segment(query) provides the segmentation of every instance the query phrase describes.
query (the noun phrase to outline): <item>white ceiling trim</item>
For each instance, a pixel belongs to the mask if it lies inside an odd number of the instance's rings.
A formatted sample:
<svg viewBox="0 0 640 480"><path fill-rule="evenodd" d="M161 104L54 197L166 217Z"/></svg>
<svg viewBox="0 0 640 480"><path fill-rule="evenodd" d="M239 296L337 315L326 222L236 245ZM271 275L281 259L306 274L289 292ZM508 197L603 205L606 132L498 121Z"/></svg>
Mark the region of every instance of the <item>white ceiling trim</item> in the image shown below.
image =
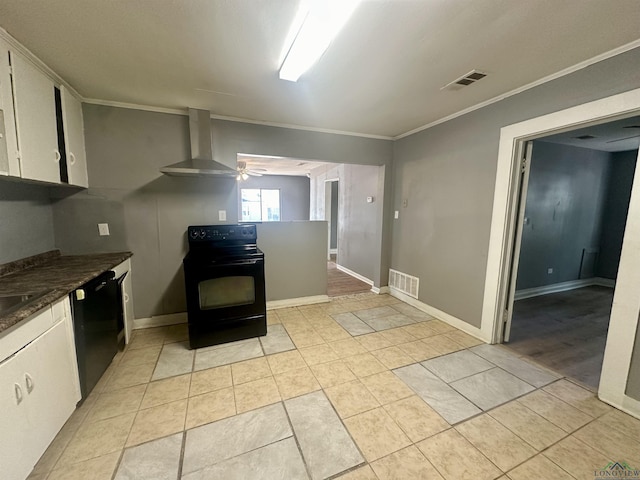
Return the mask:
<svg viewBox="0 0 640 480"><path fill-rule="evenodd" d="M446 122L502 100L543 84L570 74L594 64L636 48L640 46L640 39L632 42L591 58L572 66L528 84L498 96L432 122L394 137L393 140L398 140Z"/></svg>
<svg viewBox="0 0 640 480"><path fill-rule="evenodd" d="M237 117L218 115L211 112L210 118L215 119L234 122L269 126L283 128L316 132L349 136L387 140L393 140L394 137L345 131L312 127L281 123L255 120ZM87 98L82 98L82 102L90 104L114 107L131 109L161 113L174 114L188 116L188 109L175 109L160 107L97 99Z"/></svg>
<svg viewBox="0 0 640 480"><path fill-rule="evenodd" d="M0 27L0 38L7 42L7 43L14 51L18 52L28 58L36 68L49 77L59 86L63 86L73 94L78 99L84 101L83 97L78 93L76 89L58 75L35 55L6 31L6 30Z"/></svg>
<svg viewBox="0 0 640 480"><path fill-rule="evenodd" d="M188 116L188 112L187 108L183 109L176 109L154 106L136 104L91 98L82 98L83 103L98 105L113 107L146 111L158 113L162 113L180 115Z"/></svg>
<svg viewBox="0 0 640 480"><path fill-rule="evenodd" d="M212 113L211 118L216 119L237 122L269 126L292 129L310 131L315 132L359 137L386 140L394 140L394 137L353 132L312 127L264 121L251 120L238 117L234 117L218 115Z"/></svg>

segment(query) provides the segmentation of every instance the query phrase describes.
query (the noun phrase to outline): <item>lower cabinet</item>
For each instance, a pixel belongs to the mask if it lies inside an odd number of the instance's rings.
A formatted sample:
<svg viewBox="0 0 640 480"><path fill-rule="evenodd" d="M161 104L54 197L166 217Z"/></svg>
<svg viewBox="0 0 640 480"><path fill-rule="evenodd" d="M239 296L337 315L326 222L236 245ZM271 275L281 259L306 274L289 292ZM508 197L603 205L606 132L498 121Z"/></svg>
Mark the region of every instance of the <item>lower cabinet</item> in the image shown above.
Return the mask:
<svg viewBox="0 0 640 480"><path fill-rule="evenodd" d="M38 460L75 409L76 405L80 398L78 385L77 366L75 362L75 346L73 341L70 315L68 314L61 320L57 319L56 323L0 364L0 470L2 478L8 480L23 480L28 476ZM41 315L51 315L51 321L56 322L50 306Z"/></svg>

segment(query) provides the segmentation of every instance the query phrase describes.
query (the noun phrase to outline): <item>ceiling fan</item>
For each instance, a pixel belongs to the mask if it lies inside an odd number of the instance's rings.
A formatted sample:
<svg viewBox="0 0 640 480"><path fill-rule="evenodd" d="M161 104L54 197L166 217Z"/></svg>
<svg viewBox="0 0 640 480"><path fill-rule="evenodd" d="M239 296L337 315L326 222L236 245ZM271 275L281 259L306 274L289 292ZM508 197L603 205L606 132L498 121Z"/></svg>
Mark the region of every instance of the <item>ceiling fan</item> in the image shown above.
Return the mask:
<svg viewBox="0 0 640 480"><path fill-rule="evenodd" d="M243 180L247 180L251 176L259 176L257 177L264 175L259 172L266 172L266 169L262 168L256 168L252 169L248 168L245 161L237 161L237 173L238 171L237 179L238 181Z"/></svg>

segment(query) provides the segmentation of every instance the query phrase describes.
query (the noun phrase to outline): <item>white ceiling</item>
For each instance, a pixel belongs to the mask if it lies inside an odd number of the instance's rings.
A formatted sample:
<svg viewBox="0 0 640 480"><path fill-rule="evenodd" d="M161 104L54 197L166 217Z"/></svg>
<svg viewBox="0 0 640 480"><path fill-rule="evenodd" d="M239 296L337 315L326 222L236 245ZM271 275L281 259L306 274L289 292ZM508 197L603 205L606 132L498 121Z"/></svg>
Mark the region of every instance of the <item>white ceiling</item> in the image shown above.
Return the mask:
<svg viewBox="0 0 640 480"><path fill-rule="evenodd" d="M297 9L298 0L0 0L0 24L88 99L181 109L189 106L211 110L214 114L251 120L388 137L397 136L513 90L639 39L640 1L629 0L365 0L319 62L295 84L278 79L278 60L287 29ZM439 88L475 68L489 74L484 80L456 92Z"/></svg>
<svg viewBox="0 0 640 480"><path fill-rule="evenodd" d="M314 169L320 166L328 164L326 162L305 160L283 157L263 156L242 154L238 154L237 157L238 162L245 162L246 168L250 171L265 175L307 176Z"/></svg>
<svg viewBox="0 0 640 480"><path fill-rule="evenodd" d="M569 131L545 137L540 140L547 142L574 146L596 150L611 152L634 150L638 149L640 144L640 118L639 116L624 119ZM588 135L595 138L577 138L577 137Z"/></svg>

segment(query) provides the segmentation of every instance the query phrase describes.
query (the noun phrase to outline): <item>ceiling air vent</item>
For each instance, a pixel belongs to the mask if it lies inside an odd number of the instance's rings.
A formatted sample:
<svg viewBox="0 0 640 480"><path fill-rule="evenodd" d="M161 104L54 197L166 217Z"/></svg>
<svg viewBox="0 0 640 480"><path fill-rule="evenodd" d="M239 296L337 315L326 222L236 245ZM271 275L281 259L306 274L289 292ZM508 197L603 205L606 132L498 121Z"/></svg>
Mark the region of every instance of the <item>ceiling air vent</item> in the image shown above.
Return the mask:
<svg viewBox="0 0 640 480"><path fill-rule="evenodd" d="M594 136L590 135L586 134L588 135L581 135L573 138L577 139L582 140L587 140L597 138Z"/></svg>
<svg viewBox="0 0 640 480"><path fill-rule="evenodd" d="M470 85L483 78L488 75L477 70L472 70L472 71L442 87L441 90L447 89L450 90L458 90L466 86Z"/></svg>

